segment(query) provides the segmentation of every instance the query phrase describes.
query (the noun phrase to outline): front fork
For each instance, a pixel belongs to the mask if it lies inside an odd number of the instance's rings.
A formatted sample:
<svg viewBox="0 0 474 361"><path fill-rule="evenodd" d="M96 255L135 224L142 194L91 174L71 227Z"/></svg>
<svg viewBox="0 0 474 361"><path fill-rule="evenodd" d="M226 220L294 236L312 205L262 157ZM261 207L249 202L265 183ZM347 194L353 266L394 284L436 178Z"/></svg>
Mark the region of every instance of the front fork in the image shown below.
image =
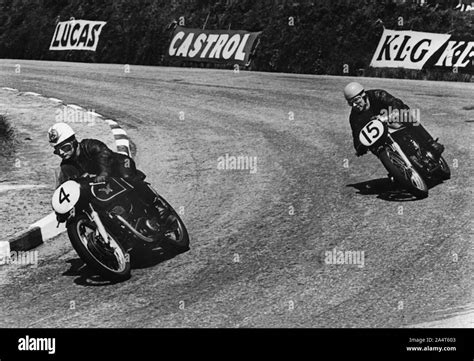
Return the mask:
<svg viewBox="0 0 474 361"><path fill-rule="evenodd" d="M416 169L414 167L397 142L395 142L389 134L390 143L390 147L397 152L397 153L406 165L406 169L404 166L404 171L406 178L410 181L412 185L419 189L426 187L423 179Z"/></svg>
<svg viewBox="0 0 474 361"><path fill-rule="evenodd" d="M88 214L89 217L91 221L92 221L96 224L97 228L97 230L101 236L105 244L109 245L109 237L105 228L98 214L93 207L89 202L89 206L91 210L90 215Z"/></svg>
<svg viewBox="0 0 474 361"><path fill-rule="evenodd" d="M388 137L390 140L390 147L396 151L405 163L409 169L414 170L413 165L405 154L400 147L397 142L396 143L390 135L388 135Z"/></svg>

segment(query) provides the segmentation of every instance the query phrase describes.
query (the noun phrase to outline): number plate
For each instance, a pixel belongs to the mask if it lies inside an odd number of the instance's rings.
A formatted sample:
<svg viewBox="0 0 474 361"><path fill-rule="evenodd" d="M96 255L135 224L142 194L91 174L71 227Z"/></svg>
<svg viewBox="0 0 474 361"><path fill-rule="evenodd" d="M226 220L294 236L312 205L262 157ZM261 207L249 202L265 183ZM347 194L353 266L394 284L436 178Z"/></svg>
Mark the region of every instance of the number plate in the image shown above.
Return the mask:
<svg viewBox="0 0 474 361"><path fill-rule="evenodd" d="M77 182L73 181L67 181L58 187L54 193L52 199L52 204L53 208L57 213L61 214L65 214L73 209L77 203L79 199L80 195L80 186Z"/></svg>
<svg viewBox="0 0 474 361"><path fill-rule="evenodd" d="M359 133L359 139L362 144L367 147L370 147L380 139L384 133L384 126L382 122L376 119L374 119L367 124Z"/></svg>

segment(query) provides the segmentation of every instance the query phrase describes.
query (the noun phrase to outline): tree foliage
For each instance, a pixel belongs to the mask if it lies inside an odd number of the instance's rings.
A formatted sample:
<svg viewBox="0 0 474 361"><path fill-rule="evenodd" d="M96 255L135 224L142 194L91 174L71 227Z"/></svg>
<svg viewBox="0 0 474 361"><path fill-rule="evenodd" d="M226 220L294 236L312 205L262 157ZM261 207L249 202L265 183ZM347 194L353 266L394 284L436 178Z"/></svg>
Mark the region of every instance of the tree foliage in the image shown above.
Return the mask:
<svg viewBox="0 0 474 361"><path fill-rule="evenodd" d="M155 65L165 65L171 63L164 57L169 41L168 25L174 20L184 19L186 27L214 29L239 29L251 31L263 31L259 47L253 60L252 70L320 74L343 74L344 65L348 66L349 75L355 75L362 69L367 69L384 27L392 29L437 32L469 37L473 34L472 15L455 10L406 4L384 4L379 1L319 0L310 1L246 0L233 1L183 0L134 0L130 1L122 0L0 0L0 58L56 60ZM80 51L50 51L49 47L57 21L66 21L72 17L79 19L108 21L101 34L100 42L96 52Z"/></svg>

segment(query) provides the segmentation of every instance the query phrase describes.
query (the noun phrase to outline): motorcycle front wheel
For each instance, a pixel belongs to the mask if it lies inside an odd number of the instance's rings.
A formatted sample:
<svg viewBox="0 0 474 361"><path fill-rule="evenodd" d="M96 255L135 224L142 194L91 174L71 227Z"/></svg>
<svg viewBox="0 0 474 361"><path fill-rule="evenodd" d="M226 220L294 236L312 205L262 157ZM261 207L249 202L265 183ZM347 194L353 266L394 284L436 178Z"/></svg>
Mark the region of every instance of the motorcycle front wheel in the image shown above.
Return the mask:
<svg viewBox="0 0 474 361"><path fill-rule="evenodd" d="M68 235L73 247L83 261L98 272L102 276L107 279L113 281L121 281L130 278L131 268L129 255L115 237L108 232L109 238L109 243L104 242L97 230L95 223L90 220L85 214L77 217L71 222L67 226Z"/></svg>
<svg viewBox="0 0 474 361"><path fill-rule="evenodd" d="M428 197L428 188L425 181L417 171L407 165L399 154L389 147L385 147L378 156L384 166L391 175L412 194L416 197L422 199Z"/></svg>

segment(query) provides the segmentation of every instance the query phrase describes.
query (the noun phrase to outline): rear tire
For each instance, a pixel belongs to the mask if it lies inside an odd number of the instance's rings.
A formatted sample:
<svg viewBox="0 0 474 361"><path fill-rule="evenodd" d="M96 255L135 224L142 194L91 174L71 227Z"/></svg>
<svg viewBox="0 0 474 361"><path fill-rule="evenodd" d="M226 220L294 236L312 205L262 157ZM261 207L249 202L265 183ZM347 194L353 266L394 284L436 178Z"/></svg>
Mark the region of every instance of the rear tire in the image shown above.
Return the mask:
<svg viewBox="0 0 474 361"><path fill-rule="evenodd" d="M103 248L91 243L82 232L83 227L92 230L93 228L93 224L86 215L80 215L67 225L67 229L69 238L73 247L83 261L105 278L112 281L121 281L129 279L131 273L130 256L112 234L108 233L111 239L111 252L113 249L113 255L111 254L110 261L114 257L117 264L116 270L111 266L104 263L88 248L89 247L96 252L100 251L105 252L107 251ZM86 246L86 242L89 246Z"/></svg>
<svg viewBox="0 0 474 361"><path fill-rule="evenodd" d="M440 168L437 172L437 176L444 181L445 180L447 180L451 178L451 172L449 167L445 159L441 156L440 155L439 162Z"/></svg>
<svg viewBox="0 0 474 361"><path fill-rule="evenodd" d="M169 210L171 215L172 215L176 218L176 222L178 222L177 227L180 233L176 240L167 238L163 241L165 248L173 252L179 253L183 253L189 250L190 241L188 232L182 220L178 214L170 204L152 188L150 184L149 187L155 194L163 205Z"/></svg>
<svg viewBox="0 0 474 361"><path fill-rule="evenodd" d="M171 249L179 253L187 252L190 248L189 246L190 242L188 232L183 222L177 213L174 209L170 207L170 213L176 218L176 222L178 222L177 227L180 233L181 233L181 237L175 241L168 238L166 240L166 244L170 246Z"/></svg>
<svg viewBox="0 0 474 361"><path fill-rule="evenodd" d="M425 182L421 176L416 170L408 168L398 154L393 151L390 147L385 147L379 155L379 158L389 173L402 185L407 188L408 191L416 197L420 199L428 197L428 188Z"/></svg>

